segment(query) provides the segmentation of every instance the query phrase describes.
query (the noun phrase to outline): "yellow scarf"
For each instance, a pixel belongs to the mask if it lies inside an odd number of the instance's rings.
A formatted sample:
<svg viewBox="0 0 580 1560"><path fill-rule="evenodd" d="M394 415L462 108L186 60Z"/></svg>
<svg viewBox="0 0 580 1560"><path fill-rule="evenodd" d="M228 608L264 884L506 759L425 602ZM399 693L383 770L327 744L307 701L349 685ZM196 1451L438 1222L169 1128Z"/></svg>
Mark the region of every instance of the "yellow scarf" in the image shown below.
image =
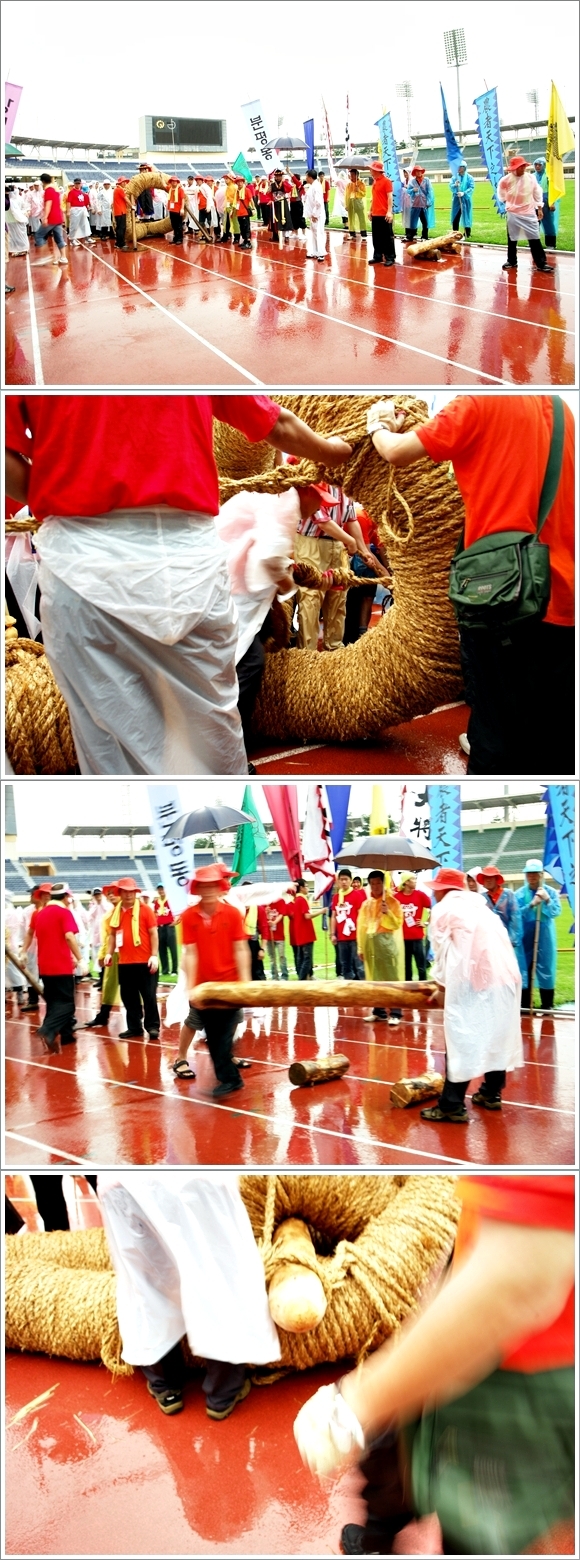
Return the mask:
<svg viewBox="0 0 580 1560"><path fill-rule="evenodd" d="M131 930L133 945L138 948L141 944L140 931L140 903L137 895L132 910L132 919ZM124 912L121 900L119 903L114 908L110 920L110 928L115 930L119 928L121 920L121 916Z"/></svg>

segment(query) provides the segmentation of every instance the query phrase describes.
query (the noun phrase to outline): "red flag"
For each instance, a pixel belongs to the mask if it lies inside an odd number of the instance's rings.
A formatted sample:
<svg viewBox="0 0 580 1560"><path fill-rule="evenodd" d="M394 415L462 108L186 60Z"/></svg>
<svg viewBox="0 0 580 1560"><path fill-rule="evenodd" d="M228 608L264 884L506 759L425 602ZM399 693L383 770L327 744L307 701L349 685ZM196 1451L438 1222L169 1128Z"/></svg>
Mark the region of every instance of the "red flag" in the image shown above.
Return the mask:
<svg viewBox="0 0 580 1560"><path fill-rule="evenodd" d="M297 787L293 785L263 785L263 790L278 836L283 856L291 878L295 882L303 875L303 868L300 839L298 812Z"/></svg>

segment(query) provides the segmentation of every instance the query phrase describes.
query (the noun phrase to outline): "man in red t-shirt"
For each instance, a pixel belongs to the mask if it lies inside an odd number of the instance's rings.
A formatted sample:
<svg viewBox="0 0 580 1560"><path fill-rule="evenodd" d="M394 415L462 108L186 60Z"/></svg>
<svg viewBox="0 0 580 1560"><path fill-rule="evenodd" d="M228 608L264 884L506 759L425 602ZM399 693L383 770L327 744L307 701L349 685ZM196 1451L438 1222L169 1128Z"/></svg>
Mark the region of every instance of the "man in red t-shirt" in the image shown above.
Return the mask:
<svg viewBox="0 0 580 1560"><path fill-rule="evenodd" d="M417 880L414 874L402 874L395 896L403 908L403 934L405 954L405 980L409 981L413 980L413 960L416 965L418 980L427 980L425 931L431 909L431 900L427 894L417 888Z"/></svg>
<svg viewBox="0 0 580 1560"><path fill-rule="evenodd" d="M178 1057L172 1067L176 1077L193 1080L195 1074L186 1060L193 1032L203 1028L218 1081L212 1095L219 1099L242 1088L243 1083L232 1054L234 1035L242 1014L242 1008L205 1008L199 1012L191 1003L191 993L195 986L207 982L248 982L251 977L251 960L242 915L236 907L224 901L232 874L221 862L198 868L189 885L190 892L199 896L199 904L185 908L180 921L185 975L190 998L190 1010L180 1032Z"/></svg>
<svg viewBox="0 0 580 1560"><path fill-rule="evenodd" d="M218 396L72 396L10 397L6 409L6 490L43 522L34 540L40 557L41 618L45 651L57 683L67 703L81 772L93 774L242 774L248 769L238 707L238 686L235 663L238 633L227 569L214 521L219 509L219 479L213 452L213 416L239 430L248 439L331 466L349 457L351 447L340 438L324 438L268 397L242 394Z"/></svg>
<svg viewBox="0 0 580 1560"><path fill-rule="evenodd" d="M393 232L393 185L391 180L385 176L382 162L376 161L371 164L371 171L373 178L370 213L373 244L373 256L369 260L370 265L383 263L388 267L395 264L395 248Z"/></svg>
<svg viewBox="0 0 580 1560"><path fill-rule="evenodd" d="M174 917L162 884L158 884L153 904L153 909L156 919L159 941L159 956L162 975L176 974L178 969L177 943ZM171 955L171 967L170 969L169 954Z"/></svg>
<svg viewBox="0 0 580 1560"><path fill-rule="evenodd" d="M564 444L560 478L555 499L541 531L541 544L548 547L551 575L551 595L544 619L534 616L511 625L459 630L466 699L472 710L466 738L469 774L534 774L537 767L537 711L545 718L553 773L574 774L575 642L574 552L575 546L574 416L564 404ZM405 434L405 413L386 400L369 409L368 427L379 455L396 467L405 467L428 456L437 463L450 459L465 505L464 547L503 531L535 533L541 492L548 461L554 418L552 399L549 395L461 395L456 397L426 423Z"/></svg>
<svg viewBox="0 0 580 1560"><path fill-rule="evenodd" d="M350 980L362 979L357 952L356 927L360 906L367 899L363 888L358 889L352 888L352 872L347 868L341 868L337 877L336 890L332 896L330 937L337 950L337 972L340 977Z"/></svg>
<svg viewBox="0 0 580 1560"><path fill-rule="evenodd" d="M299 980L313 979L313 947L316 940L316 934L313 922L314 917L323 914L324 906L315 907L311 909L306 891L306 881L300 877L289 891L292 901L285 912L290 916L291 932L291 943L293 948L297 975Z"/></svg>
<svg viewBox="0 0 580 1560"><path fill-rule="evenodd" d="M63 902L70 891L68 884L40 884L41 893L50 893L50 901L32 915L22 950L23 959L34 937L37 944L39 974L43 984L46 1009L42 1024L37 1031L49 1052L55 1055L60 1049L58 1038L62 1045L75 1042L75 1026L74 968L81 958L81 950L78 940L76 920Z"/></svg>
<svg viewBox="0 0 580 1560"><path fill-rule="evenodd" d="M34 233L35 248L40 249L46 248L48 239L52 238L59 252L58 263L64 265L68 265L68 259L65 252L64 219L62 208L60 191L52 185L51 177L47 174L42 174L39 179L43 188L44 202L41 223ZM53 263L49 254L42 259L31 262L34 265L44 265Z"/></svg>
<svg viewBox="0 0 580 1560"><path fill-rule="evenodd" d="M107 967L111 964L114 953L118 953L118 969L121 998L126 1011L127 1029L121 1033L120 1038L143 1038L143 1024L151 1040L158 1040L161 1024L156 998L158 971L158 934L155 915L151 907L139 901L140 887L132 877L118 879L118 888L122 897L110 916L108 947L104 962Z"/></svg>
<svg viewBox="0 0 580 1560"><path fill-rule="evenodd" d="M269 904L258 907L258 934L267 947L270 959L272 979L279 980L278 960L282 979L288 979L288 969L286 956L284 918L288 913L288 904L283 898Z"/></svg>
<svg viewBox="0 0 580 1560"><path fill-rule="evenodd" d="M72 246L76 247L82 237L88 242L94 243L95 239L91 236L89 215L90 209L90 197L88 192L83 190L81 178L77 177L74 181L72 186L69 190L66 198L69 211L69 240Z"/></svg>
<svg viewBox="0 0 580 1560"><path fill-rule="evenodd" d="M574 1431L575 1409L574 1352L574 1176L506 1175L463 1176L457 1187L462 1206L452 1270L417 1316L404 1323L398 1335L342 1379L334 1398L326 1387L300 1411L294 1430L303 1457L312 1471L336 1474L363 1455L368 1515L365 1527L350 1523L342 1532L343 1553L392 1552L394 1536L415 1516L431 1517L431 1533L410 1529L403 1551L458 1554L574 1554ZM405 1490L398 1470L396 1440L398 1427L405 1426ZM434 1512L441 1522L438 1538L432 1529ZM341 1426L342 1435L331 1436L331 1425Z"/></svg>

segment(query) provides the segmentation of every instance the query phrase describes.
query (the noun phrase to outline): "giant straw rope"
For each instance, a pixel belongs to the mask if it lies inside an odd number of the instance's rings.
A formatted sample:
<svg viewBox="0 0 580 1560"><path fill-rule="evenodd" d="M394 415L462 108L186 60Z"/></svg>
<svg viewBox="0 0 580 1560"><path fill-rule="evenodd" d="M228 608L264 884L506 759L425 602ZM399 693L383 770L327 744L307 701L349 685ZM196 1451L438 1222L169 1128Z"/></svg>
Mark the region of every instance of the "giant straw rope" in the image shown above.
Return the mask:
<svg viewBox="0 0 580 1560"><path fill-rule="evenodd" d="M394 575L394 605L378 624L357 642L329 654L306 650L281 650L268 655L253 723L255 732L275 742L293 738L347 742L377 735L385 729L462 695L457 625L448 597L449 564L464 522L463 502L448 462L438 466L427 460L397 471L378 456L366 431L366 413L378 395L316 395L283 396L278 399L320 433L341 435L352 445L352 454L342 468L330 470L306 460L295 466L275 466L270 445L252 446L226 424L215 424L215 442L222 501L243 490L278 493L292 486L325 479L339 483L375 520ZM406 431L429 420L426 404L413 395L395 395L396 406L406 410Z"/></svg>
<svg viewBox="0 0 580 1560"><path fill-rule="evenodd" d="M341 434L352 446L352 456L339 470L302 460L297 466L276 466L273 448L265 442L251 446L239 431L215 421L214 438L222 501L241 491L281 493L290 487L324 479L339 482L350 496L362 503L376 523L394 575L394 606L361 640L330 653L284 648L288 635L283 630L269 643L261 689L253 720L255 734L279 743L291 738L350 742L379 735L386 728L430 711L438 704L460 698L463 693L457 627L448 596L449 565L464 519L463 503L450 466L425 460L397 472L380 458L366 432L366 413L378 395L323 395L283 396L278 399L322 434ZM41 649L22 639L17 650L7 650L6 726L8 755L15 773L68 773L77 767L66 709ZM395 404L405 410L407 430L429 420L425 402L412 395L394 395Z"/></svg>
<svg viewBox="0 0 580 1560"><path fill-rule="evenodd" d="M311 1264L321 1280L328 1303L324 1318L311 1333L295 1334L279 1331L283 1366L302 1370L318 1363L361 1358L388 1338L417 1306L430 1281L440 1273L452 1250L459 1211L453 1175L254 1174L241 1176L240 1187L262 1258L268 1284L277 1262L272 1237L281 1221L298 1216L307 1223L315 1248ZM101 1360L114 1373L129 1375L133 1370L122 1361L115 1300L115 1282L103 1229L6 1237L6 1347L79 1360Z"/></svg>

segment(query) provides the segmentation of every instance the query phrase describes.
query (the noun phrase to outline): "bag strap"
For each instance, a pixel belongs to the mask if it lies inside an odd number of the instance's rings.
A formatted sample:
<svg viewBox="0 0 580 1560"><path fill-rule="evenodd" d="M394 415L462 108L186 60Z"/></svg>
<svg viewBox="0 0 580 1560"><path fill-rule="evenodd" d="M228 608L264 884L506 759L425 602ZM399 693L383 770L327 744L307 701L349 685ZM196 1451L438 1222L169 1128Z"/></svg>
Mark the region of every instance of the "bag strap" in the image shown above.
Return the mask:
<svg viewBox="0 0 580 1560"><path fill-rule="evenodd" d="M553 425L548 460L539 502L538 518L536 535L539 536L545 521L553 505L559 484L561 473L563 455L564 435L564 405L560 396L556 395L551 397L553 412Z"/></svg>

